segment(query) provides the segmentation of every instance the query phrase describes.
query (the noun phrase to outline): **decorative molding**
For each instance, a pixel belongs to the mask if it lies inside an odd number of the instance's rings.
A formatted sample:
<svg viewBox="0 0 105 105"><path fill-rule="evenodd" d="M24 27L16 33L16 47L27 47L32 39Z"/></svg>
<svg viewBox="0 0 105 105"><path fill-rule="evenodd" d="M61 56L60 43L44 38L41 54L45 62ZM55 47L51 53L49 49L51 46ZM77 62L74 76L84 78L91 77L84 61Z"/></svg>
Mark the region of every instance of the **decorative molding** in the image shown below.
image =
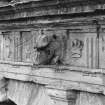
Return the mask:
<svg viewBox="0 0 105 105"><path fill-rule="evenodd" d="M16 19L30 17L44 16L51 15L51 16L54 15L70 14L77 13L82 13L93 12L98 9L102 12L102 10L104 14L105 2L103 2L103 1L99 3L98 2L94 2L88 1L87 3L87 0L83 1L84 0L80 1L79 1L75 3L72 2L74 1L63 2L58 1L54 0L56 1L45 2L47 1L32 1L27 3L23 3L17 4L13 6L9 5L4 7L1 7L0 11L1 17L0 15L0 20L5 20ZM97 11L96 12L97 14Z"/></svg>
<svg viewBox="0 0 105 105"><path fill-rule="evenodd" d="M14 62L8 63L10 62L4 63L2 61L2 64L0 64L0 76L10 79L14 79L16 80L32 82L40 84L43 84L47 86L45 87L56 89L66 90L71 89L75 90L86 91L94 93L100 93L105 94L104 77L104 70L100 69L90 69L79 67L70 67L64 66L66 67L59 67L58 69L56 65L54 69L54 65L47 67L49 66L44 66L44 65L40 68L36 66L36 68L34 65L34 68L31 64L25 63L12 63ZM87 74L88 72L88 75L84 75Z"/></svg>

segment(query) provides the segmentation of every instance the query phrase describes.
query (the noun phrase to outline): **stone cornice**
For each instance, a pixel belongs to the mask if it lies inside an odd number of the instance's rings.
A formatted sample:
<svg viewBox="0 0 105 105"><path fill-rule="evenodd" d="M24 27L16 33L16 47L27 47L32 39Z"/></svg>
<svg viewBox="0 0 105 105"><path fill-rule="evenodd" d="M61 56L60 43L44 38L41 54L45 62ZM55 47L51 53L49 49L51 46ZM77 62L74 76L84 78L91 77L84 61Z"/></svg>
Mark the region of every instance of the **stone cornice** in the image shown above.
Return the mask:
<svg viewBox="0 0 105 105"><path fill-rule="evenodd" d="M25 3L20 3L13 5L9 5L4 7L0 7L0 28L1 30L6 29L31 28L39 28L48 27L52 28L57 27L63 27L80 26L89 25L93 25L92 21L95 19L101 20L101 17L104 18L105 16L105 5L103 0L99 2L100 1L95 2L95 1L84 0L84 2L82 2L82 0L77 1L79 2L73 2L70 0L65 0L65 2L61 0L54 0L52 1L32 1ZM76 18L79 18L79 20L76 20ZM81 2L83 4L78 4ZM103 21L102 24L104 24ZM89 21L86 20L88 19ZM91 5L88 5L89 4ZM105 19L102 19L103 20Z"/></svg>
<svg viewBox="0 0 105 105"><path fill-rule="evenodd" d="M60 1L62 0L54 0L50 1L32 1L25 3L20 3L12 5L8 5L4 7L0 7L0 20L17 19L19 18L30 17L43 16L52 15L50 16L54 15L58 15L67 14L76 13L87 12L94 11L96 9L104 9L105 7L104 3L105 3L103 0L99 1L82 0L74 1L74 2L70 0Z"/></svg>
<svg viewBox="0 0 105 105"><path fill-rule="evenodd" d="M62 66L58 67L53 65L51 66L43 66L39 67L35 66L32 66L32 64L19 63L7 62L0 62L0 77L17 80L29 82L32 82L40 84L44 84L47 88L51 88L61 90L66 90L71 89L75 90L84 91L95 93L100 93L105 94L105 90L104 75L104 70L102 69L91 69L79 67Z"/></svg>
<svg viewBox="0 0 105 105"><path fill-rule="evenodd" d="M105 25L104 20L105 20L105 16L100 14L97 17L97 11L96 13L90 12L91 13L86 13L85 15L85 13L64 15L60 15L48 16L37 17L23 18L19 19L5 20L0 20L0 28L1 30L5 29L3 30L8 29L16 29L33 28L37 29L38 28L58 28L71 29L73 28L71 27L76 27L72 29L77 29L75 28L78 27L82 29L83 29L84 26L88 26L88 29L94 29L95 27L95 23L92 21L96 20L99 21L99 24Z"/></svg>

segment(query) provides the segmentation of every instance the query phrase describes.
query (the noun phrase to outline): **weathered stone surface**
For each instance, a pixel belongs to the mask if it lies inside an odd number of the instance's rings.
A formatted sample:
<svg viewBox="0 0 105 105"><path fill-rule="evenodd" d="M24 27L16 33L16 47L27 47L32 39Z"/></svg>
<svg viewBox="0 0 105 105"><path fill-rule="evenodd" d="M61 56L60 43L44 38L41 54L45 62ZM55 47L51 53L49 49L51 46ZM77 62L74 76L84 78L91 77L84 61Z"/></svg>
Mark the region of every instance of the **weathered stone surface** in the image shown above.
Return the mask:
<svg viewBox="0 0 105 105"><path fill-rule="evenodd" d="M95 94L84 92L80 92L80 95L79 93L77 97L76 104L74 105L104 105L105 103L105 96L104 96L100 94Z"/></svg>
<svg viewBox="0 0 105 105"><path fill-rule="evenodd" d="M6 90L7 86L5 81L0 80L0 95L1 101L9 98L14 101L18 105L85 105L83 104L90 105L105 105L104 99L105 91L105 76L104 78L105 73L104 69L97 69L95 67L104 68L104 33L97 32L97 24L93 21L94 19L98 20L102 27L105 28L104 24L104 20L105 10L105 4L104 0L95 2L93 1L85 0L81 2L81 0L77 1L64 0L42 1L29 1L29 0L25 3L26 0L16 1L12 2L7 6L0 8L0 29L2 29L4 33L9 30L16 30L8 35L3 35L6 37L4 41L0 47L3 52L0 55L1 59L12 61L18 61L31 62L31 53L33 45L34 45L35 39L39 34L39 30L44 28L51 31L45 33L48 35L49 33L56 34L60 37L63 35L67 35L68 40L66 45L67 49L64 48L66 56L65 58L66 66L47 65L33 66L33 63L13 62L0 62L0 75L2 79L4 77L10 79L8 85L8 91ZM17 49L18 44L23 46ZM31 38L31 34L33 38L28 42L27 40ZM99 33L100 35L99 39L96 38ZM12 45L10 44L10 40L13 40ZM72 68L70 65L77 66ZM11 38L10 38L12 34L14 36ZM15 54L13 54L13 48ZM96 69L90 69L94 67ZM2 39L2 35L0 38Z"/></svg>
<svg viewBox="0 0 105 105"><path fill-rule="evenodd" d="M10 80L8 87L8 98L15 102L17 105L47 105L45 104L50 105L54 105L53 100L51 100L50 96L48 96L47 92L45 87L41 85L30 83L18 81Z"/></svg>
<svg viewBox="0 0 105 105"><path fill-rule="evenodd" d="M67 38L66 31L67 30L61 30L59 31L55 31L57 32L51 31L46 31L40 34L39 35L36 39L36 42L34 48L36 50L36 54L38 54L34 57L36 57L36 61L34 63L35 65L37 61L37 64L43 64L41 65L46 64L63 64L63 60L65 55L65 51L66 47L65 49L66 46L65 46Z"/></svg>
<svg viewBox="0 0 105 105"><path fill-rule="evenodd" d="M0 79L0 102L6 101L8 99L7 96L7 91L8 81L2 77Z"/></svg>
<svg viewBox="0 0 105 105"><path fill-rule="evenodd" d="M45 86L40 84L36 84L31 82L30 83L21 81L13 80L6 81L4 80L0 82L1 85L4 84L8 82L8 85L3 86L3 89L7 88L7 91L6 89L5 93L1 93L4 94L5 95L6 93L6 96L5 100L9 100L8 99L12 101L18 105L46 105L44 104L51 105L85 105L83 104L90 105L94 105L94 102L97 105L104 105L105 103L105 96L101 94L96 94L85 92L73 90L60 90L55 88L55 89L50 88L46 88ZM2 100L0 100L0 102L4 101L4 99ZM1 88L0 91L1 92L2 92ZM0 95L1 98L1 94Z"/></svg>
<svg viewBox="0 0 105 105"><path fill-rule="evenodd" d="M51 67L42 66L41 68L36 67L32 67L32 65L26 64L17 63L17 65L13 63L12 64L14 66L11 66L11 64L4 64L0 64L1 68L0 71L0 75L6 78L18 80L23 81L29 81L29 82L33 81L34 83L45 84L47 88L48 87L51 88L64 89L62 90L73 89L78 90L91 92L96 93L101 93L105 94L104 79L104 70L100 69L90 69L75 67L61 67L61 69L53 66Z"/></svg>

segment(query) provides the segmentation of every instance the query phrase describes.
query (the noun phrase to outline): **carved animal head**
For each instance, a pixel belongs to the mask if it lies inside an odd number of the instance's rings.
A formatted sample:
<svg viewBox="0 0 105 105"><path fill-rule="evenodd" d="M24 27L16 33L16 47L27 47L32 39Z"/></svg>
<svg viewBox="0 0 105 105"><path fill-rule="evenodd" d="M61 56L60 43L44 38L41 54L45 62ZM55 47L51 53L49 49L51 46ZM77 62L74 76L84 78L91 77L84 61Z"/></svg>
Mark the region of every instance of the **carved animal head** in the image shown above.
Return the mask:
<svg viewBox="0 0 105 105"><path fill-rule="evenodd" d="M52 39L52 36L48 35L39 35L36 40L36 44L35 48L39 48L47 46Z"/></svg>
<svg viewBox="0 0 105 105"><path fill-rule="evenodd" d="M54 53L54 51L53 46L52 48L48 48L52 46L51 44L52 44L52 40L53 42L56 38L56 35L39 35L37 38L36 42L36 46L34 47L35 51L36 55L35 53L36 56L34 56L36 61L33 63L38 64L47 64L51 61L50 60L52 57Z"/></svg>

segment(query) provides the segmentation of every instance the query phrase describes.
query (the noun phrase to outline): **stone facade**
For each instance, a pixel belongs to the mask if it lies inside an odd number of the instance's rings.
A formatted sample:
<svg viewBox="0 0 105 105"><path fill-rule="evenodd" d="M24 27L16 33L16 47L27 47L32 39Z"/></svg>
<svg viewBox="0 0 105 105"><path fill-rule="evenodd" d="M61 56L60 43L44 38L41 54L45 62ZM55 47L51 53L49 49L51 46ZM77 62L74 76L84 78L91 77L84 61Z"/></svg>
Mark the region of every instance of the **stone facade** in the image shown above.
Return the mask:
<svg viewBox="0 0 105 105"><path fill-rule="evenodd" d="M92 0L45 0L10 0L0 1L5 4L0 7L0 70L0 104L5 101L11 100L18 105L85 105L105 105L105 75L105 71L104 73L105 65L104 59L105 57L105 23L105 0L99 0L96 1Z"/></svg>

